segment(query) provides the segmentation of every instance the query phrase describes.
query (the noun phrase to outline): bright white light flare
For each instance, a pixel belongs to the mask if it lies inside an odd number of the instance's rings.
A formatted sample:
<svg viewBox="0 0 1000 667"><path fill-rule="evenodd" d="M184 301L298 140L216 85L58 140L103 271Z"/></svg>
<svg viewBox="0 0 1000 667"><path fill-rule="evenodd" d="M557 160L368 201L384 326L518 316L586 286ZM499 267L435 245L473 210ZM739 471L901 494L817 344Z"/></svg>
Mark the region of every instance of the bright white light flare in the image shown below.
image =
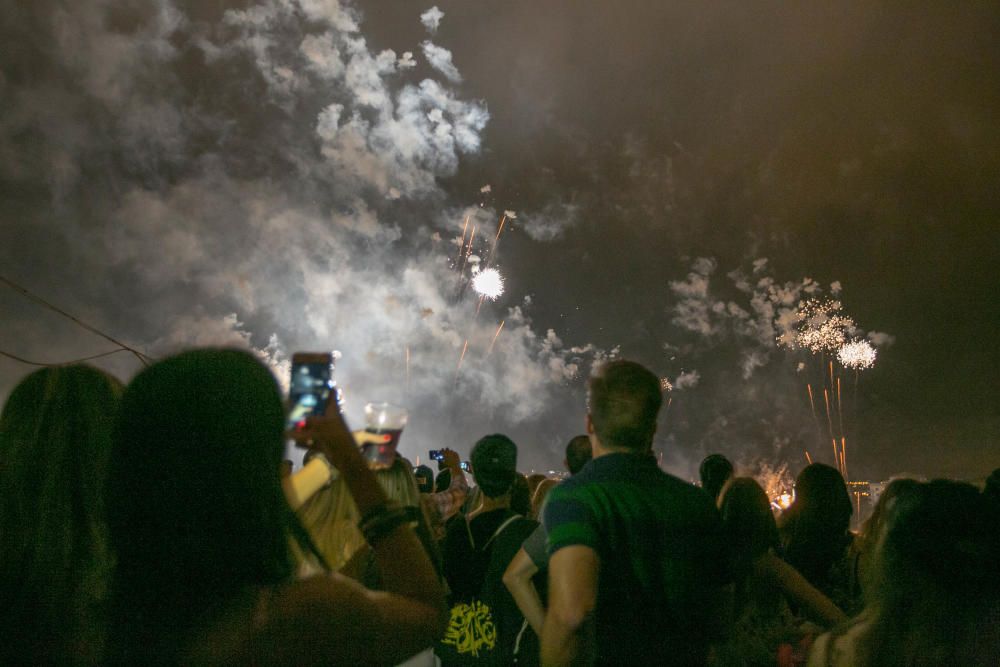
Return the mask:
<svg viewBox="0 0 1000 667"><path fill-rule="evenodd" d="M504 293L504 281L502 276L495 268L488 268L477 273L472 280L472 286L475 292L486 299L495 300Z"/></svg>

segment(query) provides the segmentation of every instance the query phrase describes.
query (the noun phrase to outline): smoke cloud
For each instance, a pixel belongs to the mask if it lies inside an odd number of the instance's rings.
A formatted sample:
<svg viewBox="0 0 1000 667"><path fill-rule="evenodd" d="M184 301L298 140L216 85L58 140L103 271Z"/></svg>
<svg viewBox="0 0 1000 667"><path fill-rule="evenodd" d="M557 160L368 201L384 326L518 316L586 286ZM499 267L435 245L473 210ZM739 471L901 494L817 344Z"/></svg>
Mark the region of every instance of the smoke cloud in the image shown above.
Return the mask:
<svg viewBox="0 0 1000 667"><path fill-rule="evenodd" d="M194 344L252 346L283 376L292 350L341 350L337 373L355 424L365 400L399 401L413 412L402 450L413 458L430 447L451 446L463 451L480 435L498 429L523 437L525 468L549 462L549 451L577 432L582 421L581 379L604 354L589 344L565 345L554 330L536 333L528 304L505 299L479 309L460 270L466 207L447 198L438 182L456 173L463 159L478 153L489 115L485 102L464 97L449 85L462 81L447 49L424 41L424 57L446 80L414 78L412 51L372 50L362 33L363 15L348 3L331 0L267 0L221 12L166 0L131 3L126 7L104 0L83 5L40 2L18 8L20 48L7 52L0 87L6 109L0 121L0 178L4 183L0 254L10 275L158 357ZM89 353L89 338L51 335L51 322L26 305L14 307L4 346L48 359ZM491 209L474 209L475 253L487 258L498 220ZM420 18L433 33L444 14L433 7ZM8 390L25 369L4 366L3 387ZM111 368L127 376L135 366L121 359Z"/></svg>

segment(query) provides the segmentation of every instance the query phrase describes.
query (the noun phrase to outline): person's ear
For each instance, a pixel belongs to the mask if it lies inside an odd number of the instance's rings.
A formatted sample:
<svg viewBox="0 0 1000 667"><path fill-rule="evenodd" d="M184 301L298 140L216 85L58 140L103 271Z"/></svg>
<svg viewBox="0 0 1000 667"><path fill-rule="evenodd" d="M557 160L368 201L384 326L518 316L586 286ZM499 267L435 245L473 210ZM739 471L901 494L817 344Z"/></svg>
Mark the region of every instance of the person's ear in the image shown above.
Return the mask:
<svg viewBox="0 0 1000 667"><path fill-rule="evenodd" d="M594 435L595 431L591 417L589 413L586 415L585 422L586 434L589 436Z"/></svg>

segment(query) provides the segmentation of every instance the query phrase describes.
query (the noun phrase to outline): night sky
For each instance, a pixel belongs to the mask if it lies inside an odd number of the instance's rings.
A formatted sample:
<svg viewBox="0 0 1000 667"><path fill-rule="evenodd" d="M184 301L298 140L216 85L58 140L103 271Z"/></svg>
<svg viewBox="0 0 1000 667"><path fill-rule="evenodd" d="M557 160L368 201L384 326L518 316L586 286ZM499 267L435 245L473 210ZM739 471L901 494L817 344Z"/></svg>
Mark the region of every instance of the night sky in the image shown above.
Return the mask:
<svg viewBox="0 0 1000 667"><path fill-rule="evenodd" d="M296 349L339 348L344 385L366 401L376 393L410 405L415 418L403 446L409 457L442 443L466 452L479 435L502 429L521 443L523 468L559 466L561 445L582 427L583 383L592 362L615 349L675 382L656 442L670 468L685 476L705 453L722 450L746 467L786 464L792 476L804 465L803 449L829 457L810 412L805 385L816 359L782 350L729 320L701 333L677 321L687 285L707 278L710 302L748 305L736 278L843 287L838 297L863 332L881 332L878 363L859 377L843 373L852 477L880 479L900 472L979 479L1000 465L1000 346L994 341L1000 317L1000 7L996 3L842 2L822 7L773 2L595 2L583 0L441 0L439 27L420 21L427 6L407 2L133 2L90 2L73 9L5 2L0 7L0 273L157 357L189 344L250 344L279 360ZM2 287L0 351L55 362L108 350L108 345ZM514 211L493 259L506 277L506 293L479 313L453 262L467 214L492 238L503 210ZM28 368L0 358L0 394L5 395ZM124 354L102 363L125 379L137 368ZM426 50L424 40L449 51L454 70ZM506 322L495 351L485 353L500 320ZM408 383L401 364L408 346L414 355ZM455 368L466 338L470 356Z"/></svg>

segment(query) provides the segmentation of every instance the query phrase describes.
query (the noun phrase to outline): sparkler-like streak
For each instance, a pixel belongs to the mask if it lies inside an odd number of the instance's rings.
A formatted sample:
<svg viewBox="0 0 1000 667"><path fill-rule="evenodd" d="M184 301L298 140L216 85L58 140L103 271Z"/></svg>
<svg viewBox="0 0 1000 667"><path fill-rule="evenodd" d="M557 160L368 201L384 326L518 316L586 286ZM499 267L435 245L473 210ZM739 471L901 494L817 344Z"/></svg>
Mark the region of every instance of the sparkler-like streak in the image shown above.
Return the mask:
<svg viewBox="0 0 1000 667"><path fill-rule="evenodd" d="M473 278L472 285L475 292L485 299L495 300L504 293L504 281L502 275L494 268L488 268L478 272Z"/></svg>
<svg viewBox="0 0 1000 667"><path fill-rule="evenodd" d="M828 423L829 434L833 443L834 459L836 464L839 459L837 448L836 439L833 432L828 389L824 386L824 398Z"/></svg>
<svg viewBox="0 0 1000 667"><path fill-rule="evenodd" d="M805 450L805 456L807 461L810 466L813 462L808 450Z"/></svg>
<svg viewBox="0 0 1000 667"><path fill-rule="evenodd" d="M456 261L456 265L458 264L458 260L462 259L464 253L465 247L466 234L467 234L470 216L467 215L464 222L462 239L459 252L458 258Z"/></svg>
<svg viewBox="0 0 1000 667"><path fill-rule="evenodd" d="M505 320L502 320L492 340L487 353L487 358L491 354L495 344L505 324Z"/></svg>
<svg viewBox="0 0 1000 667"><path fill-rule="evenodd" d="M819 422L817 413L815 408L813 392L811 385L811 383L807 383L807 388L811 409L812 415L814 419L814 423L816 427L817 435L822 439L821 427Z"/></svg>
<svg viewBox="0 0 1000 667"><path fill-rule="evenodd" d="M460 356L456 370L454 381L457 383L460 371L468 346L468 339L466 339Z"/></svg>
<svg viewBox="0 0 1000 667"><path fill-rule="evenodd" d="M406 392L409 393L410 381L410 347L407 345L405 349L405 365L406 387Z"/></svg>
<svg viewBox="0 0 1000 667"><path fill-rule="evenodd" d="M839 375L836 380L837 402L838 417L839 421L840 432L842 436L845 434L842 405L841 396L841 380Z"/></svg>
<svg viewBox="0 0 1000 667"><path fill-rule="evenodd" d="M848 474L846 462L846 437L841 436L841 459L842 473L845 479L848 480Z"/></svg>

